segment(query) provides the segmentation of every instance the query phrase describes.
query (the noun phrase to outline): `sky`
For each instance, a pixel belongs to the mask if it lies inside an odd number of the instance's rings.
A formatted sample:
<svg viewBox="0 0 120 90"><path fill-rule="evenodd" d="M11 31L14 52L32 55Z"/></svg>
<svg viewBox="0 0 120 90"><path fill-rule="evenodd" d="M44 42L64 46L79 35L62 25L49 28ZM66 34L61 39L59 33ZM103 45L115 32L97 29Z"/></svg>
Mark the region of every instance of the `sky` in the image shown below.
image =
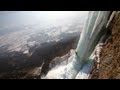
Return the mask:
<svg viewBox="0 0 120 90"><path fill-rule="evenodd" d="M80 17L85 15L85 14L89 12L86 11L0 11L0 29L8 27L16 26L25 25L33 24L38 22L41 23L52 23L61 22L61 23L68 19L76 17L76 15Z"/></svg>

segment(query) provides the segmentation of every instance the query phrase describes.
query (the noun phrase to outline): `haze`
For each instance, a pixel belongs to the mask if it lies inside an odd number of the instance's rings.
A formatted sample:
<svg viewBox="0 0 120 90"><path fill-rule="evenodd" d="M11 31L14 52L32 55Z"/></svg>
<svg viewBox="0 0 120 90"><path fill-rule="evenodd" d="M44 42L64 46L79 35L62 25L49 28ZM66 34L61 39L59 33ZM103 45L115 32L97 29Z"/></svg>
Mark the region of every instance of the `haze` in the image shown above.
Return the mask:
<svg viewBox="0 0 120 90"><path fill-rule="evenodd" d="M61 24L68 23L72 22L74 18L79 17L85 16L84 15L88 12L86 11L1 11L0 14L0 26L1 30L3 28L7 28L17 26L24 25L35 24L37 23L38 25L38 23L44 26L45 25L47 26L48 25Z"/></svg>

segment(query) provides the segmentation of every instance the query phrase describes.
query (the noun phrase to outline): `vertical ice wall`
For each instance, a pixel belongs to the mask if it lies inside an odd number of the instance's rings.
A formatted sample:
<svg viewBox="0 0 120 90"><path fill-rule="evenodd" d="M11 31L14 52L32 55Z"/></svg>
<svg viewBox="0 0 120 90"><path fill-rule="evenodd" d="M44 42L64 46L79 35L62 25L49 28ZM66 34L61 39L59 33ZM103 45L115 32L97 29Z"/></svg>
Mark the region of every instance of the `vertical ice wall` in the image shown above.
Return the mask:
<svg viewBox="0 0 120 90"><path fill-rule="evenodd" d="M82 33L81 34L80 41L79 39L78 45L76 49L76 54L70 57L71 60L72 58L72 62L71 62L66 66L65 70L65 74L62 76L66 79L74 79L79 72L81 68L88 59L89 61L89 57L93 51L98 42L102 35L103 34L105 33L105 30L108 19L110 12L111 11L90 11L88 15L88 18L85 25Z"/></svg>

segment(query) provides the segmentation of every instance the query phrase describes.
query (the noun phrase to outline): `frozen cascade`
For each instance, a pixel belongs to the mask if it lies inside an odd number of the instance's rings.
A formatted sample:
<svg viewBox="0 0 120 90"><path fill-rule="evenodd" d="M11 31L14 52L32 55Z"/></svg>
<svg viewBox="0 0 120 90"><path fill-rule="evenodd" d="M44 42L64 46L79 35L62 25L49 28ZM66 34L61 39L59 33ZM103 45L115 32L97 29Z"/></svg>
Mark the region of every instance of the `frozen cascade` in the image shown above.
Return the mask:
<svg viewBox="0 0 120 90"><path fill-rule="evenodd" d="M46 76L46 78L68 79L87 79L89 75L89 72L91 68L90 68L92 64L92 60L88 58L91 56L91 55L95 47L99 41L99 40L104 33L105 33L106 26L110 12L111 11L90 11L88 15L88 18L85 25L82 34L81 32L81 36L79 40L78 45L74 54L70 57L68 61L72 61L66 65L60 66L51 70Z"/></svg>

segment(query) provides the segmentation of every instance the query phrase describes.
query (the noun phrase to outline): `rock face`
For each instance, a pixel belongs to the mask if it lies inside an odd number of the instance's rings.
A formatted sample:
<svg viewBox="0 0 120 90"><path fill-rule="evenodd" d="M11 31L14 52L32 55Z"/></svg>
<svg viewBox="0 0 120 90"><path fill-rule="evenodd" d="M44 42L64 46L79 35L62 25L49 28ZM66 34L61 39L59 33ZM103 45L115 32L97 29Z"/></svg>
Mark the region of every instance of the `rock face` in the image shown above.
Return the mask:
<svg viewBox="0 0 120 90"><path fill-rule="evenodd" d="M99 52L99 53L98 57L100 58L96 58L97 61L100 60L100 62L95 62L93 69L91 73L91 77L89 78L96 79L120 79L120 12L116 12L114 17L108 28L111 33L109 37L106 39L105 43L102 44L104 44Z"/></svg>

